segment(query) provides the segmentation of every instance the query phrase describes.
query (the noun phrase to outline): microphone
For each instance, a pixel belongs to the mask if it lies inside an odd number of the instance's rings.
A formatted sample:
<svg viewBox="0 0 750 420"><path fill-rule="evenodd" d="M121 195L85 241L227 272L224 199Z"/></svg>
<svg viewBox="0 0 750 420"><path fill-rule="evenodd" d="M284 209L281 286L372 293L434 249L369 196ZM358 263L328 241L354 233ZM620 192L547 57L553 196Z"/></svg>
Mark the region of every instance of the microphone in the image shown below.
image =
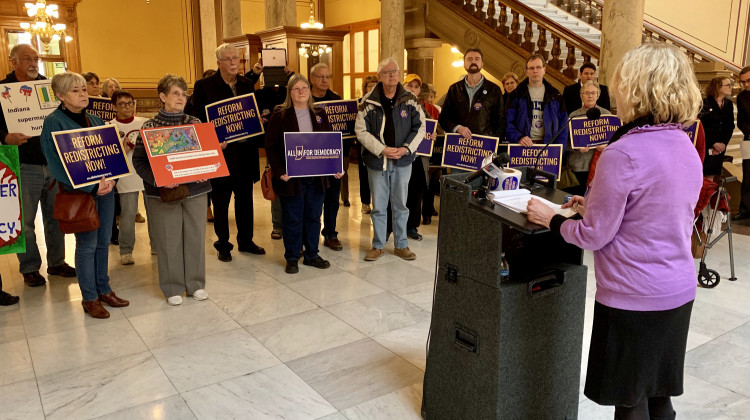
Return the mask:
<svg viewBox="0 0 750 420"><path fill-rule="evenodd" d="M537 154L535 159L534 164L531 170L531 175L529 181L529 187L533 186L536 179L537 169L539 158L548 147L552 143L556 140L568 125L573 118L575 118L574 116L570 116L566 122L550 140L546 143L542 150ZM598 107L594 106L586 111L586 115L587 119L592 120L598 120L601 116L601 111Z"/></svg>
<svg viewBox="0 0 750 420"><path fill-rule="evenodd" d="M468 176L464 182L468 184L472 182L476 179L486 174L487 175L497 177L497 173L493 173L494 171L498 171L502 172L502 168L510 161L509 155L506 153L502 153L498 155L493 154L492 158L488 163L486 158L481 168Z"/></svg>

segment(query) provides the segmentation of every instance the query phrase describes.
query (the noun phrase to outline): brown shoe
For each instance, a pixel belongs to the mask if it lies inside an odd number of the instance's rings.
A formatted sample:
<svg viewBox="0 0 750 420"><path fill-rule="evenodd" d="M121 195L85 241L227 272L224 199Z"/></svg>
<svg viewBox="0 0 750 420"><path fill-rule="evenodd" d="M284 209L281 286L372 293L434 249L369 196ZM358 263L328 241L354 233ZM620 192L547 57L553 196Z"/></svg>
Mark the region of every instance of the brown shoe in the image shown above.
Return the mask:
<svg viewBox="0 0 750 420"><path fill-rule="evenodd" d="M330 239L325 239L324 242L324 246L328 247L333 250L335 251L339 251L343 250L343 246L341 242L340 242L338 238L332 238Z"/></svg>
<svg viewBox="0 0 750 420"><path fill-rule="evenodd" d="M146 221L146 219L138 212L135 217L135 222L138 223L145 223Z"/></svg>
<svg viewBox="0 0 750 420"><path fill-rule="evenodd" d="M33 271L35 272L27 273L23 274L24 283L30 287L37 287L42 286L46 284L46 279L37 271Z"/></svg>
<svg viewBox="0 0 750 420"><path fill-rule="evenodd" d="M384 249L378 249L373 247L371 250L366 253L365 257L365 261L375 261L379 259L384 253Z"/></svg>
<svg viewBox="0 0 750 420"><path fill-rule="evenodd" d="M416 255L407 247L403 248L395 248L394 251L395 254L405 260L411 261L416 259Z"/></svg>
<svg viewBox="0 0 750 420"><path fill-rule="evenodd" d="M111 291L104 295L99 295L98 297L101 302L106 304L112 307L125 307L129 305L129 301L117 297L113 291Z"/></svg>
<svg viewBox="0 0 750 420"><path fill-rule="evenodd" d="M84 309L84 311L94 318L99 319L105 319L110 317L110 313L104 308L99 300L95 300L91 301L82 301L82 305Z"/></svg>
<svg viewBox="0 0 750 420"><path fill-rule="evenodd" d="M60 265L55 267L48 267L46 272L50 275L58 275L64 277L73 277L77 276L75 268L71 267L66 262Z"/></svg>

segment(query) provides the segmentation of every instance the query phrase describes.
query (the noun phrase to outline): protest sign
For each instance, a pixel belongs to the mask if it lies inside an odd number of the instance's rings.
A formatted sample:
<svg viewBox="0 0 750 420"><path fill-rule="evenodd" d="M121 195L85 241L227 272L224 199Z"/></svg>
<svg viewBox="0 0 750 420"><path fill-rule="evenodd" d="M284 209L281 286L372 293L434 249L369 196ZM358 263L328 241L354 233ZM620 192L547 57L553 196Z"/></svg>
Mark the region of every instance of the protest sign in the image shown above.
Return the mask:
<svg viewBox="0 0 750 420"><path fill-rule="evenodd" d="M337 173L343 173L343 159L342 132L302 132L300 133L285 133L284 138L287 175L291 177L322 176L333 175Z"/></svg>
<svg viewBox="0 0 750 420"><path fill-rule="evenodd" d="M611 115L603 115L597 119L589 119L585 116L570 119L569 128L570 137L573 150L588 147L594 147L600 145L606 145L614 133L622 124L618 117Z"/></svg>
<svg viewBox="0 0 750 420"><path fill-rule="evenodd" d="M50 80L37 80L35 81L0 84L0 101L9 133L20 133L30 136L40 136L44 119L61 104L52 91Z"/></svg>
<svg viewBox="0 0 750 420"><path fill-rule="evenodd" d="M354 130L357 114L357 100L336 100L332 101L324 101L318 102L315 104L324 108L330 124L332 131L341 131L343 138L351 138L356 137Z"/></svg>
<svg viewBox="0 0 750 420"><path fill-rule="evenodd" d="M92 115L94 115L100 118L105 122L110 121L116 118L117 114L115 107L111 102L111 98L97 97L89 97L89 102L86 108L86 112Z"/></svg>
<svg viewBox="0 0 750 420"><path fill-rule="evenodd" d="M144 143L157 186L161 187L172 184L181 184L206 179L228 176L229 172L213 124L209 123L191 125L160 127L148 129L141 129L141 138Z"/></svg>
<svg viewBox="0 0 750 420"><path fill-rule="evenodd" d="M460 134L452 133L445 134L445 142L443 152L442 166L465 170L477 170L481 168L483 159L488 156L490 156L497 151L499 140L497 137L493 137L474 135L469 139L463 138Z"/></svg>
<svg viewBox="0 0 750 420"><path fill-rule="evenodd" d="M696 120L694 123L687 127L682 129L688 134L688 136L694 145L696 144L697 138L697 134L699 130L700 120Z"/></svg>
<svg viewBox="0 0 750 420"><path fill-rule="evenodd" d="M244 95L235 97L210 104L205 106L207 120L213 124L215 128L217 138L220 143L227 142L232 142L245 139L265 132L261 121L256 99L254 93Z"/></svg>
<svg viewBox="0 0 750 420"><path fill-rule="evenodd" d="M20 170L18 147L5 145L0 145L0 254L22 253L26 252L21 195L21 184L19 176Z"/></svg>
<svg viewBox="0 0 750 420"><path fill-rule="evenodd" d="M537 168L549 173L556 174L558 180L560 179L563 149L563 145L557 144L550 144L537 161L537 156L544 147L544 145L523 146L519 144L508 144L509 163L508 167L513 168L517 168L525 166L532 167L536 165Z"/></svg>
<svg viewBox="0 0 750 420"><path fill-rule="evenodd" d="M76 188L97 183L104 177L108 179L114 179L125 176L131 173L128 163L121 145L121 141L116 125L105 125L96 127L53 132L52 137L71 184Z"/></svg>
<svg viewBox="0 0 750 420"><path fill-rule="evenodd" d="M434 141L429 139L426 136L420 143L415 154L423 156L432 156ZM429 119L425 119L426 129L426 134L433 135L435 134L437 126L437 120Z"/></svg>

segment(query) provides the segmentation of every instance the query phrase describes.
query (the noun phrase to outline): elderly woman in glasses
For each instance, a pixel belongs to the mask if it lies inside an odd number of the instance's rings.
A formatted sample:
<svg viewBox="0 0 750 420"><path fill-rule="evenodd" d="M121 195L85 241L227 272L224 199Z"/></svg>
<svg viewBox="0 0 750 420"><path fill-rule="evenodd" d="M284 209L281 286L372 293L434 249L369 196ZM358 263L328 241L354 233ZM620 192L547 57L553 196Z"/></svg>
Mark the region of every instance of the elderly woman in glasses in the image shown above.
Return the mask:
<svg viewBox="0 0 750 420"><path fill-rule="evenodd" d="M703 107L699 116L705 132L705 158L703 166L704 176L712 178L721 175L724 155L725 155L726 147L730 140L735 127L733 103L730 99L732 92L732 84L730 79L725 77L716 77L711 80L706 90L706 96L703 100Z"/></svg>
<svg viewBox="0 0 750 420"><path fill-rule="evenodd" d="M111 314L102 306L102 302L112 307L128 307L129 302L116 296L109 286L108 267L108 248L110 240L114 207L114 198L113 189L116 181L102 178L97 184L75 188L71 185L52 136L56 132L104 125L103 121L96 116L88 114L85 109L88 104L87 81L78 73L63 73L54 76L51 85L53 91L62 104L45 118L41 135L41 145L52 175L56 179L61 190L70 192L77 191L92 194L96 204L100 225L98 229L88 232L75 233L76 242L75 259L79 285L82 295L82 305L86 313L95 318L108 318Z"/></svg>

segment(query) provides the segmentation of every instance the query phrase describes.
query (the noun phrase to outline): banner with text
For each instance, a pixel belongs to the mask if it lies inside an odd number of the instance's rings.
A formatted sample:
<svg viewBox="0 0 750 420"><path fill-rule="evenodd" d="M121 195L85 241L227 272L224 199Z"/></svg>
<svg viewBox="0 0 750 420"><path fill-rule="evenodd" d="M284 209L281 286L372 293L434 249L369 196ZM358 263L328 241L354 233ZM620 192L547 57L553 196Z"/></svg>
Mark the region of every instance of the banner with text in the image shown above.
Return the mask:
<svg viewBox="0 0 750 420"><path fill-rule="evenodd" d="M334 101L327 101L317 102L316 105L323 107L327 115L332 131L341 131L343 138L352 138L356 137L354 129L356 119L358 111L357 108L357 100L338 100Z"/></svg>
<svg viewBox="0 0 750 420"><path fill-rule="evenodd" d="M544 145L523 146L518 144L508 144L508 150L510 160L508 167L513 168L517 168L525 166L532 167L536 164L537 168L549 173L556 174L558 181L560 178L562 161L563 145L559 144L551 144L544 152L537 161L536 157L544 147Z"/></svg>
<svg viewBox="0 0 750 420"><path fill-rule="evenodd" d="M575 149L581 149L587 147L593 147L607 144L615 131L620 128L622 124L620 120L617 116L609 115L602 115L599 119L591 120L584 116L571 119L569 126L569 130L572 147Z"/></svg>
<svg viewBox="0 0 750 420"><path fill-rule="evenodd" d="M37 136L41 134L44 119L59 106L60 102L55 96L51 88L51 80L38 80L34 81L4 84L0 84L0 101L9 133L20 133L30 136Z"/></svg>
<svg viewBox="0 0 750 420"><path fill-rule="evenodd" d="M229 172L213 124L209 123L202 123L192 125L160 127L149 129L141 129L141 138L144 143L157 187L173 184L182 184L203 179L209 179L228 176Z"/></svg>
<svg viewBox="0 0 750 420"><path fill-rule="evenodd" d="M17 146L0 145L0 254L26 253L25 235L23 224L23 218L21 192L19 153Z"/></svg>
<svg viewBox="0 0 750 420"><path fill-rule="evenodd" d="M90 114L95 115L101 119L106 122L110 121L116 118L117 114L115 107L111 102L111 98L97 97L89 97L89 103L85 110Z"/></svg>
<svg viewBox="0 0 750 420"><path fill-rule="evenodd" d="M343 157L342 132L301 132L299 133L284 133L286 167L288 176L293 177L320 176L333 175L337 173L343 173Z"/></svg>
<svg viewBox="0 0 750 420"><path fill-rule="evenodd" d="M474 135L469 139L463 138L460 134L454 133L446 133L443 151L442 166L465 170L476 170L480 169L484 158L491 155L497 151L499 140L497 137L493 137Z"/></svg>
<svg viewBox="0 0 750 420"><path fill-rule="evenodd" d="M116 125L106 125L96 127L72 130L53 132L52 136L59 155L72 185L77 188L83 186L98 183L101 178L113 179L129 175L131 171L121 145L121 141Z"/></svg>
<svg viewBox="0 0 750 420"><path fill-rule="evenodd" d="M208 121L214 125L217 137L220 143L227 142L232 142L244 139L264 133L264 129L261 121L256 99L254 93L239 96L209 104L205 108Z"/></svg>
<svg viewBox="0 0 750 420"><path fill-rule="evenodd" d="M430 139L426 136L420 143L415 154L423 156L432 156L434 141ZM436 131L437 125L437 120L429 119L425 119L426 129L426 135L434 136Z"/></svg>
<svg viewBox="0 0 750 420"><path fill-rule="evenodd" d="M696 120L694 123L687 127L682 129L688 134L688 136L694 145L696 144L697 140L697 136L699 129L700 120Z"/></svg>

